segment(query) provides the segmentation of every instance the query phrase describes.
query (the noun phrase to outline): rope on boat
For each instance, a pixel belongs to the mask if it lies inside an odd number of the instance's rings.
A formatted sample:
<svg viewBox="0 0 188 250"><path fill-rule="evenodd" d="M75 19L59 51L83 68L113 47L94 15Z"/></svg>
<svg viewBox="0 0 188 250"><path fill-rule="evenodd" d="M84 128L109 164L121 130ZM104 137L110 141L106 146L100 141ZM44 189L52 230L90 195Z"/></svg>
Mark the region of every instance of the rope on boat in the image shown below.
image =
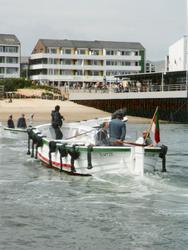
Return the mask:
<svg viewBox="0 0 188 250"><path fill-rule="evenodd" d="M88 167L86 168L91 169L93 168L92 164L92 160L91 153L93 150L93 145L88 145L87 150L87 155Z"/></svg>
<svg viewBox="0 0 188 250"><path fill-rule="evenodd" d="M76 149L77 144L74 144L71 149L68 150L68 152L71 157L71 172L76 172L75 166L74 165L74 161L79 158L80 154L81 153L77 150L79 149Z"/></svg>
<svg viewBox="0 0 188 250"><path fill-rule="evenodd" d="M49 144L49 166L52 167L51 153L54 153L56 150L56 142L54 141L50 141Z"/></svg>
<svg viewBox="0 0 188 250"><path fill-rule="evenodd" d="M68 151L66 147L66 144L68 143L65 143L60 146L58 148L60 155L60 171L62 171L62 159L63 157L67 157L68 153Z"/></svg>
<svg viewBox="0 0 188 250"><path fill-rule="evenodd" d="M159 156L162 160L162 172L166 172L167 171L166 168L166 156L168 149L169 148L165 145L161 145L160 148L161 146L160 154L159 152Z"/></svg>

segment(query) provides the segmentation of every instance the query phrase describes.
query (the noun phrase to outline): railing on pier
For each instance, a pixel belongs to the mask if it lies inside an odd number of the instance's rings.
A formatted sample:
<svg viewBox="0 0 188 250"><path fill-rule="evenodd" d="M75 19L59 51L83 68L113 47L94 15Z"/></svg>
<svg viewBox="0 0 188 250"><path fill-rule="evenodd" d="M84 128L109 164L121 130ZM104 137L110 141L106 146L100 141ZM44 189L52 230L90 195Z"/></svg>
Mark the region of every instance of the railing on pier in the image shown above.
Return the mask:
<svg viewBox="0 0 188 250"><path fill-rule="evenodd" d="M137 86L132 86L124 88L117 86L104 86L103 88L89 87L76 88L72 87L66 88L66 92L69 93L83 92L84 93L114 93L139 92L157 92L176 91L183 91L187 90L187 88L186 84L170 84L168 85L155 85L136 87Z"/></svg>

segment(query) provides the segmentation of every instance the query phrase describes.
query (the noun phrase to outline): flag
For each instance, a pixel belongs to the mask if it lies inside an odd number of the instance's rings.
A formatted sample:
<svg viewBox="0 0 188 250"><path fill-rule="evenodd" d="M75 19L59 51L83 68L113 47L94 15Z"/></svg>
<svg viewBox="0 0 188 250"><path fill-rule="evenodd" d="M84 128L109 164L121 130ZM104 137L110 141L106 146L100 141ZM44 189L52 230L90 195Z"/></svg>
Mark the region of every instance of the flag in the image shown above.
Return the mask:
<svg viewBox="0 0 188 250"><path fill-rule="evenodd" d="M159 141L160 143L160 133L159 122L158 113L158 109L155 113L155 116L154 114L152 125L151 130L153 133L153 141L157 144Z"/></svg>

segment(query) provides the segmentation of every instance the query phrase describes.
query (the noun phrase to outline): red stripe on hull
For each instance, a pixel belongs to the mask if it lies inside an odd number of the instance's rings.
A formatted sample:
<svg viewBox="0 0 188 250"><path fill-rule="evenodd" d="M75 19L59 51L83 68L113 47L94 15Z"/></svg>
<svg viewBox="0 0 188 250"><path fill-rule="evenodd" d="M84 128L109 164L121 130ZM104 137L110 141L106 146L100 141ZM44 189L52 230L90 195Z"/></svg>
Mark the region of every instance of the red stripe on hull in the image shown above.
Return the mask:
<svg viewBox="0 0 188 250"><path fill-rule="evenodd" d="M69 164L62 164L62 165L58 162L52 161L52 165L54 165L58 167L63 167L69 169L71 169L71 165ZM40 160L43 160L47 163L49 163L49 159L43 156L42 154L38 152L38 157L42 159Z"/></svg>

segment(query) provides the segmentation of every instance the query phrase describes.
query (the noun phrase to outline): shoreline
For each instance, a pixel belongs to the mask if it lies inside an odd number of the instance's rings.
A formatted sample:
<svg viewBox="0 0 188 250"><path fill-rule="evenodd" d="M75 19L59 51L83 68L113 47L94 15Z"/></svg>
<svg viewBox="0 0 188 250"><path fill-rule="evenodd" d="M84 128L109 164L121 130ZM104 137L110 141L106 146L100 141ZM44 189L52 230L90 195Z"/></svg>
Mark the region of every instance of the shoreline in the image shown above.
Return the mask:
<svg viewBox="0 0 188 250"><path fill-rule="evenodd" d="M13 99L10 104L8 99L0 100L0 122L5 123L8 119L9 115L12 114L15 123L21 114L25 114L26 120L29 121L31 114L34 114L33 122L51 122L51 112L57 104L60 106L60 112L65 118L65 122L71 122L90 119L95 119L95 118L111 116L111 113L110 113L93 108L78 104L67 100L65 101L56 100L36 99L29 98L25 99ZM131 123L145 124L149 124L151 120L150 118L146 118L130 116L128 114L128 122Z"/></svg>

